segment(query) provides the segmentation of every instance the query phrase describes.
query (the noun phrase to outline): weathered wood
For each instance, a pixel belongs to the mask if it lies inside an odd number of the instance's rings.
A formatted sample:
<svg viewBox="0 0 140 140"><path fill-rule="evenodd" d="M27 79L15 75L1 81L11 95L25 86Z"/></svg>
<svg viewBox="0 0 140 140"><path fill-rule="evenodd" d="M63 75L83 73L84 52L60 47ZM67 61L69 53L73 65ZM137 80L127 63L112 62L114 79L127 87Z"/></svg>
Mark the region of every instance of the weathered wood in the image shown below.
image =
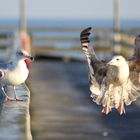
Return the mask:
<svg viewBox="0 0 140 140"><path fill-rule="evenodd" d="M30 92L26 85L25 84L21 84L23 85L17 86L17 93L18 97L19 97L24 100L23 102L19 102L13 101L3 102L4 99L2 95L2 92L0 92L0 140L32 140L31 132L30 127L30 117L29 108L30 96ZM9 87L8 88L8 95L12 97L13 97L13 88Z"/></svg>
<svg viewBox="0 0 140 140"><path fill-rule="evenodd" d="M68 62L70 63L58 62L38 61L31 65L31 73L29 81L30 88L32 92L31 109L31 114L32 122L31 120L33 139L36 140L94 140L92 139L99 140L137 140L140 136L140 116L139 99L134 106L134 104L126 108L128 114L121 116L114 109L108 116L101 114L101 108L93 103L91 100L88 86L87 69L86 65L83 63Z"/></svg>

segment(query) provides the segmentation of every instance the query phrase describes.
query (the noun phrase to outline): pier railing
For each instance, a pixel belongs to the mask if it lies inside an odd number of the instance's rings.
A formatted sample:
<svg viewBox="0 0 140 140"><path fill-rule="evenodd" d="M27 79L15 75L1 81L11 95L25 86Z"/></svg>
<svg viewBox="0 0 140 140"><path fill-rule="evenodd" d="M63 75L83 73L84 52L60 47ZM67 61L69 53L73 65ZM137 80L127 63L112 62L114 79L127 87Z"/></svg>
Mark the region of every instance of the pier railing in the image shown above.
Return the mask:
<svg viewBox="0 0 140 140"><path fill-rule="evenodd" d="M63 56L63 55L71 57L73 56L78 57L80 52L81 54L80 42L79 38L80 32L84 29L78 28L56 28L58 27L53 28L41 27L34 27L36 28L31 27L33 28L28 28L28 32L31 37L32 51L34 53L38 55L45 55L54 56L58 55ZM110 29L94 29L93 31L93 35L91 35L92 44L93 44L96 51L109 51L113 52L114 41L113 38L113 31ZM132 52L133 46L134 48L135 31L130 33L128 30L120 33L120 40L119 44L121 47L121 53L125 53L123 54L128 55ZM13 42L11 38L15 29L11 28L0 28L0 49L2 49L9 48ZM71 56L72 52L76 52L76 54Z"/></svg>

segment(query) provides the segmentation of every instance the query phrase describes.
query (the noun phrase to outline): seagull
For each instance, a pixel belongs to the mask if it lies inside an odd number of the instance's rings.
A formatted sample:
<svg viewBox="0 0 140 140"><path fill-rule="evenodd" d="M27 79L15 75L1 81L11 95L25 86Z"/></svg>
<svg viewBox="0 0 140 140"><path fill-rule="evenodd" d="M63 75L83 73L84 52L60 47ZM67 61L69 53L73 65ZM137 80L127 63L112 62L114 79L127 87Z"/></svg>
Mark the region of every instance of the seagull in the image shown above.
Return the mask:
<svg viewBox="0 0 140 140"><path fill-rule="evenodd" d="M9 62L5 63L1 63L0 66L0 80L1 88L3 93L6 98L5 97L5 101L23 101L23 100L18 98L16 94L16 86L17 86L25 82L29 74L29 71L25 62L25 60L29 59L32 60L33 60L33 57L28 54L25 50L17 50L13 57ZM6 87L8 86L12 86L14 91L14 98L9 97L6 92Z"/></svg>
<svg viewBox="0 0 140 140"><path fill-rule="evenodd" d="M102 61L98 59L93 48L92 46L91 48L89 37L91 33L92 28L88 27L81 32L80 37L82 49L86 57L86 58L88 65L89 84L91 93L91 98L92 96L94 102L98 104L103 106L102 112L106 114L107 114L112 111L112 107L113 108L117 109L120 114L121 115L126 113L125 109L125 105L129 105L134 101L136 100L139 95L140 97L140 35L136 36L135 43L135 47L133 55L129 58L127 59L120 55L114 56L108 61L108 62L104 60Z"/></svg>

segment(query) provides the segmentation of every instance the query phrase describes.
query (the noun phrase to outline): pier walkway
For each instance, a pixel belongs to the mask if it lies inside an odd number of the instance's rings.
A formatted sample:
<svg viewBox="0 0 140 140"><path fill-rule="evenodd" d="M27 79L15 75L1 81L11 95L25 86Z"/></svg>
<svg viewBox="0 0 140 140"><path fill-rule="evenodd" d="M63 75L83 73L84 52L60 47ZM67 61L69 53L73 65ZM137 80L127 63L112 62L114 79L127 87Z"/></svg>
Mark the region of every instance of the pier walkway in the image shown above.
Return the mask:
<svg viewBox="0 0 140 140"><path fill-rule="evenodd" d="M31 112L31 125L33 140L133 140L140 140L140 115L139 100L134 104L126 108L127 114L120 116L116 110L113 110L109 115L105 115L101 113L101 108L91 101L90 94L88 87L87 68L86 63L82 62L70 62L66 63L58 61L37 61L31 65L31 70L30 77L28 80L28 85L31 91L31 104L30 108Z"/></svg>

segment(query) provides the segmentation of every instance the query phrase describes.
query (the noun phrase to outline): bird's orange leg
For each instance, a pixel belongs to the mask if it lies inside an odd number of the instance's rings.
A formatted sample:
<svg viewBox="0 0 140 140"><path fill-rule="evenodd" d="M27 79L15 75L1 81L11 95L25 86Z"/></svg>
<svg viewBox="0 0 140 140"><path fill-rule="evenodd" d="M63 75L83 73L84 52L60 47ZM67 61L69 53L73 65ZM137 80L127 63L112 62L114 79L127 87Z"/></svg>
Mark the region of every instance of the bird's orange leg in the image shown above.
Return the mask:
<svg viewBox="0 0 140 140"><path fill-rule="evenodd" d="M14 99L8 96L6 92L5 91L4 87L2 87L2 89L3 93L6 98L5 97L5 102L10 101L14 101Z"/></svg>
<svg viewBox="0 0 140 140"><path fill-rule="evenodd" d="M16 94L16 88L17 87L13 86L14 92L14 100L17 101L25 101L23 99L19 99Z"/></svg>
<svg viewBox="0 0 140 140"><path fill-rule="evenodd" d="M124 108L124 104L123 100L120 104L119 108L118 106L118 110L120 114L120 115L125 114L126 114L125 107Z"/></svg>
<svg viewBox="0 0 140 140"><path fill-rule="evenodd" d="M107 105L102 109L102 113L103 113L107 114L112 111L110 106L108 105Z"/></svg>
<svg viewBox="0 0 140 140"><path fill-rule="evenodd" d="M102 113L108 114L108 113L112 111L110 105L110 98L108 97L106 106L103 108Z"/></svg>

